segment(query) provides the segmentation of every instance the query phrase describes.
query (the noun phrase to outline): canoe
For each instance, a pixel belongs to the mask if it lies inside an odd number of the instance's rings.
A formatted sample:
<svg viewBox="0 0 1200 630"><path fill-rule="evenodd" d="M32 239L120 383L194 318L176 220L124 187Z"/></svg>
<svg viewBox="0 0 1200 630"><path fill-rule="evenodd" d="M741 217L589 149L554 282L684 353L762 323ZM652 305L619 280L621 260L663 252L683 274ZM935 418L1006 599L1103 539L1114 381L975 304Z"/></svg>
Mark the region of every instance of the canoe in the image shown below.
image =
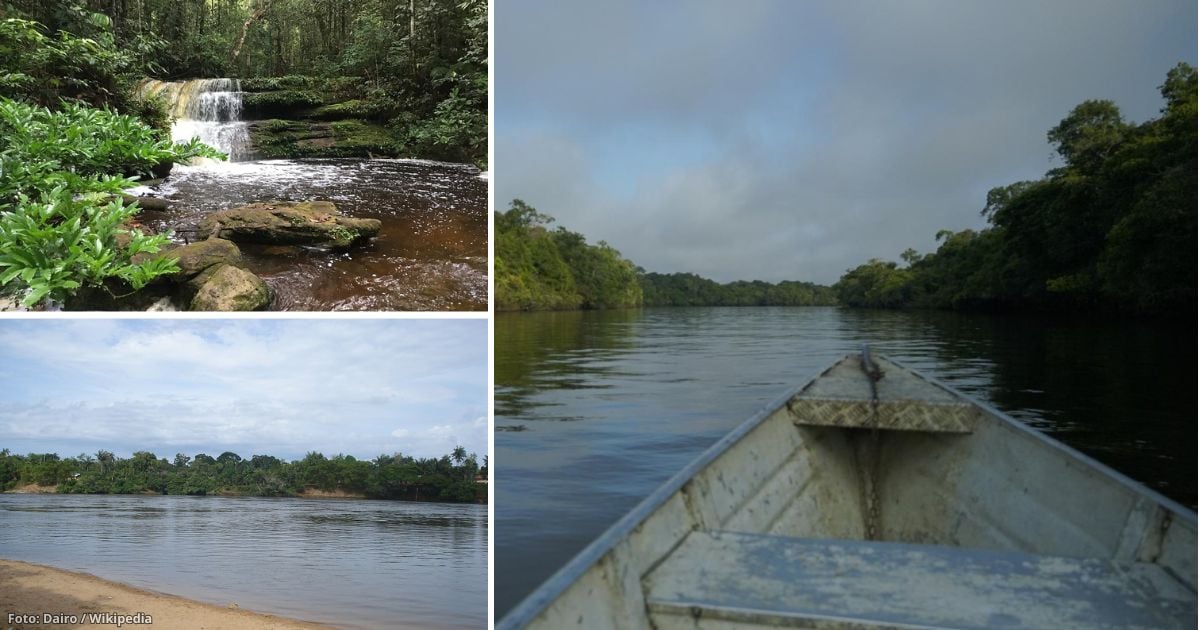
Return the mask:
<svg viewBox="0 0 1200 630"><path fill-rule="evenodd" d="M740 628L745 627L878 628L1196 628L1197 514L1080 453L943 384L866 350L846 357L755 414L634 508L498 622L496 628Z"/></svg>

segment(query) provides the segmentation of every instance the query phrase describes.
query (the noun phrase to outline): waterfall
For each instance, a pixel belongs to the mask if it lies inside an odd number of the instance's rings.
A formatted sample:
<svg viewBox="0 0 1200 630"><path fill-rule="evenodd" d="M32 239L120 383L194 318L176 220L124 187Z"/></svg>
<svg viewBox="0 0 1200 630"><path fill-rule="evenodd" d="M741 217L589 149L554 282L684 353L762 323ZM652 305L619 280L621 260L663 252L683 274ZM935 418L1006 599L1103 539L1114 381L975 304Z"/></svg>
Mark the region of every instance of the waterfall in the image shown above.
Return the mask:
<svg viewBox="0 0 1200 630"><path fill-rule="evenodd" d="M185 142L195 137L229 155L230 162L243 159L250 154L249 134L245 122L241 120L242 94L239 81L235 79L198 79L181 82L166 82L149 79L140 83L135 93L142 98L161 96L167 101L173 120L171 133L173 142Z"/></svg>

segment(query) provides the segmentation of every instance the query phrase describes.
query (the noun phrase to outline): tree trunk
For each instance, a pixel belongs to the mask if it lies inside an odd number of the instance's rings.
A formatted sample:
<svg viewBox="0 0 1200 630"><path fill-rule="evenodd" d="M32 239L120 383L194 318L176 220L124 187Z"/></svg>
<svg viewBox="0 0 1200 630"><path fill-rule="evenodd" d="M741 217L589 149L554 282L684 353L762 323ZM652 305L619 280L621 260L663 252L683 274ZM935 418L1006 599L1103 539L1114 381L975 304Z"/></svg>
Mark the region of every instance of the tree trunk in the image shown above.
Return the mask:
<svg viewBox="0 0 1200 630"><path fill-rule="evenodd" d="M262 4L256 9L251 14L244 23L242 28L240 37L232 52L231 57L230 65L235 66L239 57L249 30L252 24L262 18L270 6L271 0L264 0Z"/></svg>

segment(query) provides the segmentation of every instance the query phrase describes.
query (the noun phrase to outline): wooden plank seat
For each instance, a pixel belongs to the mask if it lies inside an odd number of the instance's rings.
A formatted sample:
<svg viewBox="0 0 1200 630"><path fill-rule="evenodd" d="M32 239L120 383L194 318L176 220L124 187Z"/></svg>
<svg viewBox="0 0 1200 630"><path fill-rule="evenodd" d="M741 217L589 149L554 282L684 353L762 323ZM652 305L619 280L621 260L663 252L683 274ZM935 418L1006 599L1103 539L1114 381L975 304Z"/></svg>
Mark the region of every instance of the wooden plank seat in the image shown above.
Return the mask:
<svg viewBox="0 0 1200 630"><path fill-rule="evenodd" d="M1102 559L1055 557L1012 552L887 542L796 538L744 533L694 531L658 566L643 579L647 606L655 628L725 628L734 624L810 628L1159 628L1196 627L1196 596L1156 565L1140 563L1120 568Z"/></svg>
<svg viewBox="0 0 1200 630"><path fill-rule="evenodd" d="M787 405L795 423L799 425L910 431L961 433L971 433L981 414L978 409L960 399L953 393L882 358L875 363L877 379L873 385L858 357L849 356L834 364L789 401Z"/></svg>

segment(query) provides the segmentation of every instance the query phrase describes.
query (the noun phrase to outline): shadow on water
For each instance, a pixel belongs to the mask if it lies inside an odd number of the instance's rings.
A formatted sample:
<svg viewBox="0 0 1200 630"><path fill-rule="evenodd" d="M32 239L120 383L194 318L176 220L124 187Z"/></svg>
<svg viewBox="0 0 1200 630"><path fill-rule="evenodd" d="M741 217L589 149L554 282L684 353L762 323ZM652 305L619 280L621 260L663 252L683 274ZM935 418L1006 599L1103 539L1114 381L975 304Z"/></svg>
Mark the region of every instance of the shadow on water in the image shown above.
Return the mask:
<svg viewBox="0 0 1200 630"><path fill-rule="evenodd" d="M495 368L497 386L495 395L496 415L508 418L525 418L533 407L548 405L534 401L534 394L547 389L583 389L608 387L602 379L617 375L616 363L632 346L632 331L643 315L637 310L612 310L608 311L557 311L526 313L500 313L496 315L498 327L503 326L504 335L496 335ZM578 418L557 418L567 421Z"/></svg>
<svg viewBox="0 0 1200 630"><path fill-rule="evenodd" d="M500 616L641 499L754 411L868 340L876 351L923 371L1006 412L1187 505L1196 505L1195 362L1177 350L1195 346L1196 332L1127 323L1075 323L1031 317L925 312L854 311L831 308L649 308L641 310L591 313L502 314L496 318L496 447L505 464L496 474L496 612Z"/></svg>

